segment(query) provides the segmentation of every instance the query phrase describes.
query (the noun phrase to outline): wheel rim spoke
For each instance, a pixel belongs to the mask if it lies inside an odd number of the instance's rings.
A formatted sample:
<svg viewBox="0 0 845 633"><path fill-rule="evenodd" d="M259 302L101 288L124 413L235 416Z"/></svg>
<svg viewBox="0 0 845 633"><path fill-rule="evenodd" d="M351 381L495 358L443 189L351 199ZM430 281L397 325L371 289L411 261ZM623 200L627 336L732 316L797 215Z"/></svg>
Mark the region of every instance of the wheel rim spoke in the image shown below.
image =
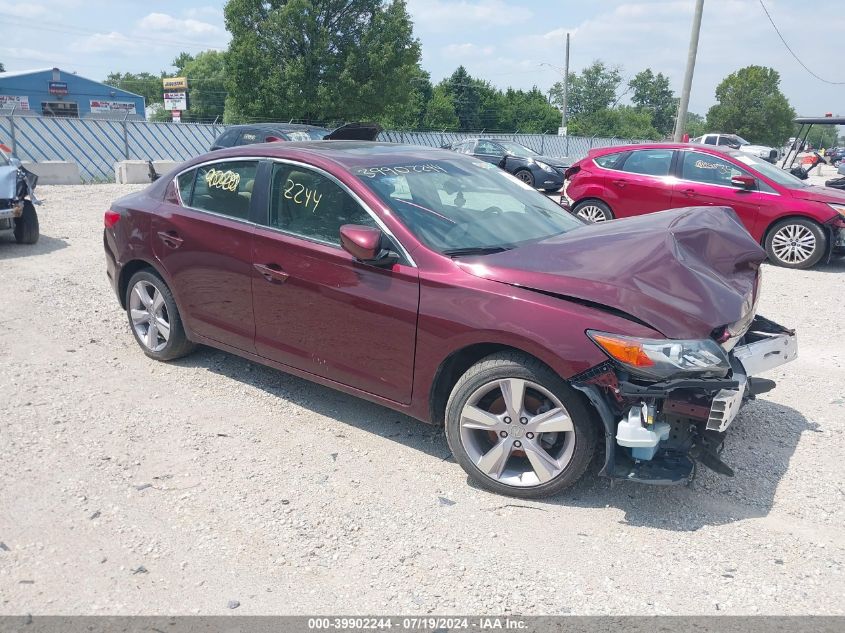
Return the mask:
<svg viewBox="0 0 845 633"><path fill-rule="evenodd" d="M487 475L497 479L500 477L509 458L512 452L513 446L512 442L509 438L501 440L497 443L478 460L477 464L478 468Z"/></svg>
<svg viewBox="0 0 845 633"><path fill-rule="evenodd" d="M499 385L506 405L508 415L516 422L523 411L525 388L525 381L517 378L511 378L500 381Z"/></svg>
<svg viewBox="0 0 845 633"><path fill-rule="evenodd" d="M164 301L163 294L157 290L154 290L151 306L151 310L154 314L158 315L164 305Z"/></svg>
<svg viewBox="0 0 845 633"><path fill-rule="evenodd" d="M571 418L566 413L563 409L556 408L529 419L526 429L530 430L536 433L557 432L570 432L574 430Z"/></svg>
<svg viewBox="0 0 845 633"><path fill-rule="evenodd" d="M134 308L130 310L130 315L133 322L136 326L142 324L146 324L149 320L149 312L141 309Z"/></svg>
<svg viewBox="0 0 845 633"><path fill-rule="evenodd" d="M152 300L141 282L134 287L133 292L137 297L141 304L149 310L152 304Z"/></svg>
<svg viewBox="0 0 845 633"><path fill-rule="evenodd" d="M560 463L549 455L538 442L532 441L528 441L524 443L523 447L529 462L538 478L542 484L552 479L561 471L561 467Z"/></svg>
<svg viewBox="0 0 845 633"><path fill-rule="evenodd" d="M158 333L165 342L169 340L170 330L170 326L165 320L161 318L157 318L155 323L156 327Z"/></svg>
<svg viewBox="0 0 845 633"><path fill-rule="evenodd" d="M146 334L146 345L152 350L156 349L158 342L158 331L156 325L151 323L148 328Z"/></svg>
<svg viewBox="0 0 845 633"><path fill-rule="evenodd" d="M804 226L798 225L789 225L780 229L772 238L772 249L776 257L785 263L796 264L801 263L812 257L817 245L816 237L811 230Z"/></svg>
<svg viewBox="0 0 845 633"><path fill-rule="evenodd" d="M476 406L468 405L462 411L461 425L466 428L471 429L477 429L486 430L494 428L500 423L499 417Z"/></svg>

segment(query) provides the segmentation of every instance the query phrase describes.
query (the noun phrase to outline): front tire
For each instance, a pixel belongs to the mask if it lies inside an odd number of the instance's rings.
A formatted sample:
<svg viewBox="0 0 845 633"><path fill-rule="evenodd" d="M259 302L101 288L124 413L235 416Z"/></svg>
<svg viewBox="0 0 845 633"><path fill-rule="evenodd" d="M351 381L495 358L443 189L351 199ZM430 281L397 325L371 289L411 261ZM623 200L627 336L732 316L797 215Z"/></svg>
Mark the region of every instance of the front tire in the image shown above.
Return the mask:
<svg viewBox="0 0 845 633"><path fill-rule="evenodd" d="M25 200L22 213L20 217L14 219L14 236L17 243L22 244L34 244L38 241L40 233L39 226L39 222L35 208L31 201Z"/></svg>
<svg viewBox="0 0 845 633"><path fill-rule="evenodd" d="M578 393L549 368L535 359L519 353L505 352L488 356L471 367L460 379L451 393L446 410L446 437L455 459L475 483L492 492L522 498L537 498L553 495L573 485L583 474L591 461L597 442L597 426L589 410Z"/></svg>
<svg viewBox="0 0 845 633"><path fill-rule="evenodd" d="M513 174L523 182L531 187L535 187L535 180L533 175L530 170L526 169L520 169Z"/></svg>
<svg viewBox="0 0 845 633"><path fill-rule="evenodd" d="M186 355L194 350L194 344L187 338L176 303L168 286L158 275L149 270L142 270L133 275L127 287L126 308L129 323L136 340L145 354L151 358L161 361L169 361Z"/></svg>
<svg viewBox="0 0 845 633"><path fill-rule="evenodd" d="M824 256L827 251L828 243L828 237L824 229L814 221L802 218L788 218L777 223L769 230L765 242L765 249L771 262L779 266L796 269L808 269L816 265Z"/></svg>

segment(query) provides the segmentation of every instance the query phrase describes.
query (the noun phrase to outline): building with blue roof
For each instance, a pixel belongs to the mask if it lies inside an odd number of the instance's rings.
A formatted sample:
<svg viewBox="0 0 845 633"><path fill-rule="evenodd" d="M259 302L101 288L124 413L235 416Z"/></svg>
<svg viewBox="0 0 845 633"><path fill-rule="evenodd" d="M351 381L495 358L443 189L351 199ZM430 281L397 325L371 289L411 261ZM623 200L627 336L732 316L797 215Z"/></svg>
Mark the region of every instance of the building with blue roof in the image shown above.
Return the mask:
<svg viewBox="0 0 845 633"><path fill-rule="evenodd" d="M18 71L0 73L0 114L16 113L54 117L92 117L140 120L145 120L145 100L142 96L55 68Z"/></svg>

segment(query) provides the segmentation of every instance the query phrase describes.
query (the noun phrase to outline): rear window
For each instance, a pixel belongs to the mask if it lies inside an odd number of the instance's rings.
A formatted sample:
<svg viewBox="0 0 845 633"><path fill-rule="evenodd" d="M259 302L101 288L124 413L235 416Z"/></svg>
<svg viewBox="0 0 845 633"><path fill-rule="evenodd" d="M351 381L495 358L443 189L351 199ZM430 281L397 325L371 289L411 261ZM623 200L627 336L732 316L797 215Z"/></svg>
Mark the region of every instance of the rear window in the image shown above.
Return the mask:
<svg viewBox="0 0 845 633"><path fill-rule="evenodd" d="M657 176L665 176L669 174L673 154L673 150L640 150L632 152L625 161L622 167L623 171L637 174Z"/></svg>
<svg viewBox="0 0 845 633"><path fill-rule="evenodd" d="M219 146L226 147L233 146L240 132L236 129L230 129L223 133L217 140L215 144Z"/></svg>
<svg viewBox="0 0 845 633"><path fill-rule="evenodd" d="M617 153L606 154L595 158L594 161L598 166L609 169L613 168L624 152L615 152Z"/></svg>

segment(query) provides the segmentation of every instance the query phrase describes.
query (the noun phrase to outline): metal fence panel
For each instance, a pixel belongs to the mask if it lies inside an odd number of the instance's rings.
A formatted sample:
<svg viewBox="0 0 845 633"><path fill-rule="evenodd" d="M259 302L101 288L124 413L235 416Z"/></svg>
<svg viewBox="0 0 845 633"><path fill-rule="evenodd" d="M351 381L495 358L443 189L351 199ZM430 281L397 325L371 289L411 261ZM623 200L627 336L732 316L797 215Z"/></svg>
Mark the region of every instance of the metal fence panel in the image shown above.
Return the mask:
<svg viewBox="0 0 845 633"><path fill-rule="evenodd" d="M10 115L0 112L0 142L10 146L22 160L38 162L52 160L77 162L84 182L110 181L114 179L114 163L124 160L186 160L206 152L215 138L225 130L225 126L216 124L164 123L85 118L81 119ZM488 134L483 137L513 140L546 155L564 157L573 162L584 157L590 148L639 142L633 139L544 135L540 134ZM423 131L403 131L387 130L380 135L380 140L392 142L437 147L480 136L480 133Z"/></svg>

